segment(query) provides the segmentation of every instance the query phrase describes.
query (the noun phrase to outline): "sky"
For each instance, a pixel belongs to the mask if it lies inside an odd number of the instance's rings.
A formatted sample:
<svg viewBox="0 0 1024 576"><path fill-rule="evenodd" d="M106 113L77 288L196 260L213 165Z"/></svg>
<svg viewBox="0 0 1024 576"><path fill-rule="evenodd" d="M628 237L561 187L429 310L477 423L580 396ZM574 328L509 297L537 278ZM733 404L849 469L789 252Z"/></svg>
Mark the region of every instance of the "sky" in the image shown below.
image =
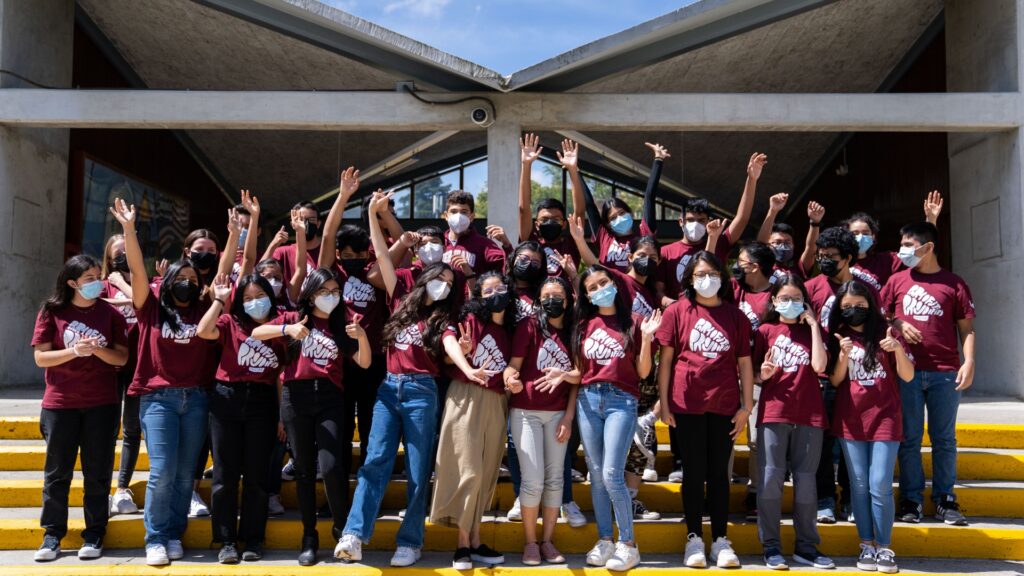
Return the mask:
<svg viewBox="0 0 1024 576"><path fill-rule="evenodd" d="M697 0L378 0L319 0L325 3L444 51L507 75L579 46L675 10Z"/></svg>

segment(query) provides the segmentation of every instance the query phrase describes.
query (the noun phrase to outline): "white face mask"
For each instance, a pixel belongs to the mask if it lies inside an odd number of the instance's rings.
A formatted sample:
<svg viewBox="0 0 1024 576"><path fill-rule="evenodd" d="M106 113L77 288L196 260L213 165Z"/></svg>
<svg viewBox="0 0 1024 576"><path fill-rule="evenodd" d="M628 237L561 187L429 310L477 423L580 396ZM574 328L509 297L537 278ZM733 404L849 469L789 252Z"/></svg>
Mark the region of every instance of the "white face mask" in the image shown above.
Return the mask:
<svg viewBox="0 0 1024 576"><path fill-rule="evenodd" d="M283 282L274 278L270 278L266 280L271 286L275 297L279 297L283 286Z"/></svg>
<svg viewBox="0 0 1024 576"><path fill-rule="evenodd" d="M717 294L721 286L721 277L706 276L703 278L697 280L694 284L694 288L699 295L705 298L710 298Z"/></svg>
<svg viewBox="0 0 1024 576"><path fill-rule="evenodd" d="M467 230L470 224L470 220L468 216L462 213L458 213L454 214L450 214L447 218L447 221L452 231L457 234L461 234Z"/></svg>
<svg viewBox="0 0 1024 576"><path fill-rule="evenodd" d="M443 250L442 245L434 242L427 242L417 250L417 254L420 260L426 265L430 265L441 261Z"/></svg>
<svg viewBox="0 0 1024 576"><path fill-rule="evenodd" d="M698 241L704 237L706 233L706 226L699 222L686 222L684 226L684 234L687 240L691 242L695 242Z"/></svg>
<svg viewBox="0 0 1024 576"><path fill-rule="evenodd" d="M428 282L426 287L428 293L434 301L440 301L446 299L450 291L450 285L443 281L435 279Z"/></svg>
<svg viewBox="0 0 1024 576"><path fill-rule="evenodd" d="M340 302L340 295L322 295L315 298L314 305L322 312L329 315L338 305Z"/></svg>

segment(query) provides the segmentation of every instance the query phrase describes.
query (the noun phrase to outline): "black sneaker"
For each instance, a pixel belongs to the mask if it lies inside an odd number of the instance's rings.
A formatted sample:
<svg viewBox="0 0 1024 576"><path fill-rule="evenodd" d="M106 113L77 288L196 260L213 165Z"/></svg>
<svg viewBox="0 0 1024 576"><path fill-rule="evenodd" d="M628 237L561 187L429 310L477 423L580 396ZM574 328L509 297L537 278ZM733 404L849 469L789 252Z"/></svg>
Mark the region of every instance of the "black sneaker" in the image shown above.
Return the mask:
<svg viewBox="0 0 1024 576"><path fill-rule="evenodd" d="M885 548L877 548L875 556L875 560L878 573L893 574L898 572L898 567L896 563L895 554L891 549Z"/></svg>
<svg viewBox="0 0 1024 576"><path fill-rule="evenodd" d="M503 564L505 560L503 554L492 549L485 544L480 544L482 545L471 549L471 559L476 562L491 565Z"/></svg>
<svg viewBox="0 0 1024 576"><path fill-rule="evenodd" d="M877 571L876 556L876 551L873 546L861 543L860 546L861 550L856 563L857 568L863 571Z"/></svg>
<svg viewBox="0 0 1024 576"><path fill-rule="evenodd" d="M52 561L58 558L61 550L60 544L60 540L51 535L46 535L41 546L34 554L34 560L37 562L43 562Z"/></svg>
<svg viewBox="0 0 1024 576"><path fill-rule="evenodd" d="M822 554L816 549L810 552L795 552L792 559L797 563L813 567L819 569L834 569L836 565L832 559Z"/></svg>
<svg viewBox="0 0 1024 576"><path fill-rule="evenodd" d="M936 505L936 511L935 518L950 526L967 526L968 522L960 510L959 505L952 495L944 495Z"/></svg>
<svg viewBox="0 0 1024 576"><path fill-rule="evenodd" d="M452 565L453 569L462 571L465 570L473 570L473 564L471 548L466 547L456 549L453 557L453 561Z"/></svg>
<svg viewBox="0 0 1024 576"><path fill-rule="evenodd" d="M263 543L255 543L253 544L247 544L245 550L242 555L242 560L248 562L261 560L264 553Z"/></svg>
<svg viewBox="0 0 1024 576"><path fill-rule="evenodd" d="M747 521L752 522L757 521L758 517L757 498L757 494L752 492L747 492L745 500L745 517Z"/></svg>
<svg viewBox="0 0 1024 576"><path fill-rule="evenodd" d="M921 504L906 500L900 502L900 511L897 517L900 521L910 523L920 523L923 517L923 510Z"/></svg>
<svg viewBox="0 0 1024 576"><path fill-rule="evenodd" d="M235 564L239 563L239 555L236 546L232 543L225 543L221 548L218 554L218 562L222 564Z"/></svg>

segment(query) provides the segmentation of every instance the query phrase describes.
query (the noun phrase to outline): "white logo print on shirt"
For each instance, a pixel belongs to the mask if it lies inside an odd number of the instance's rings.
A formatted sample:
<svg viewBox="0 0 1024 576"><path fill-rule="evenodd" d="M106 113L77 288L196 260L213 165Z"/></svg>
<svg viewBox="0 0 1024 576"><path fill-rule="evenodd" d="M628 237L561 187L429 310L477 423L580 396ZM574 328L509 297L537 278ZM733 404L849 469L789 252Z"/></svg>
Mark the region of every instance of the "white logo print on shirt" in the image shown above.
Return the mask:
<svg viewBox="0 0 1024 576"><path fill-rule="evenodd" d="M423 346L422 335L418 325L414 324L401 330L396 336L394 345L396 349L404 351L408 349L411 345L421 347Z"/></svg>
<svg viewBox="0 0 1024 576"><path fill-rule="evenodd" d="M612 240L609 245L605 260L605 263L624 269L629 267L628 259L629 251L629 247L628 243L620 243L614 240Z"/></svg>
<svg viewBox="0 0 1024 576"><path fill-rule="evenodd" d="M197 337L197 325L179 322L179 327L177 331L172 331L168 323L164 321L161 331L161 337L167 339L173 339L175 343L184 344L188 344L192 338Z"/></svg>
<svg viewBox="0 0 1024 576"><path fill-rule="evenodd" d="M535 306L524 299L520 298L516 300L515 321L517 322L524 318L531 316L535 313Z"/></svg>
<svg viewBox="0 0 1024 576"><path fill-rule="evenodd" d="M470 267L470 268L475 269L476 254L467 251L461 248L454 248L454 249L446 251L442 254L442 261L447 264L451 264L453 256L458 255L462 256Z"/></svg>
<svg viewBox="0 0 1024 576"><path fill-rule="evenodd" d="M279 366L277 357L271 348L262 342L249 336L240 346L237 355L237 364L241 367L247 367L250 373L263 373L266 368L276 368Z"/></svg>
<svg viewBox="0 0 1024 576"><path fill-rule="evenodd" d="M819 322L824 330L828 330L828 326L829 316L831 315L831 311L835 301L835 296L833 295L826 300L821 309L819 317Z"/></svg>
<svg viewBox="0 0 1024 576"><path fill-rule="evenodd" d="M118 310L125 319L128 325L132 325L137 323L137 319L133 304L117 305ZM130 300L130 297L124 294L121 290L117 289L110 285L115 291L113 295L113 299L126 300Z"/></svg>
<svg viewBox="0 0 1024 576"><path fill-rule="evenodd" d="M853 276L880 291L882 287L876 278L866 271L858 267L854 266L855 267L850 267L850 271Z"/></svg>
<svg viewBox="0 0 1024 576"><path fill-rule="evenodd" d="M903 308L904 314L911 316L916 320L921 321L927 321L931 316L939 317L943 316L944 312L935 298L919 285L914 284L904 296L903 301Z"/></svg>
<svg viewBox="0 0 1024 576"><path fill-rule="evenodd" d="M692 257L689 253L685 255L683 255L677 265L676 271L677 281L681 283L683 278L685 269Z"/></svg>
<svg viewBox="0 0 1024 576"><path fill-rule="evenodd" d="M338 347L334 339L318 329L313 328L306 337L302 341L302 347L301 352L302 356L312 359L314 364L321 366L326 366L329 361L337 359L338 353Z"/></svg>
<svg viewBox="0 0 1024 576"><path fill-rule="evenodd" d="M99 347L107 347L107 340L99 331L94 329L79 321L73 321L64 328L63 335L64 347L68 349L72 348L78 341L84 338L97 338L96 345Z"/></svg>
<svg viewBox="0 0 1024 576"><path fill-rule="evenodd" d="M854 345L849 355L850 360L849 367L849 381L858 383L862 387L874 386L877 379L887 378L887 373L883 367L881 362L876 362L875 368L870 372L865 369L863 364L866 357L866 351L862 347Z"/></svg>
<svg viewBox="0 0 1024 576"><path fill-rule="evenodd" d="M772 363L779 367L782 371L790 373L798 371L800 366L806 365L810 365L810 357L806 349L793 341L786 335L779 335L774 342L772 346Z"/></svg>
<svg viewBox="0 0 1024 576"><path fill-rule="evenodd" d="M584 356L588 359L596 361L597 364L605 366L609 365L612 359L625 357L624 349L621 343L610 335L602 328L598 328L588 336L584 342Z"/></svg>
<svg viewBox="0 0 1024 576"><path fill-rule="evenodd" d="M718 353L728 351L731 346L728 340L723 333L716 328L712 323L703 318L699 319L690 333L689 346L692 351L699 352L704 356L708 358L718 358Z"/></svg>
<svg viewBox="0 0 1024 576"><path fill-rule="evenodd" d="M635 296L632 306L632 312L640 315L647 320L653 312L653 309L640 292L638 291Z"/></svg>
<svg viewBox="0 0 1024 576"><path fill-rule="evenodd" d="M493 371L502 371L507 367L507 363L496 342L492 335L487 334L479 342L472 358L471 364L475 367Z"/></svg>
<svg viewBox="0 0 1024 576"><path fill-rule="evenodd" d="M754 331L758 328L760 324L759 318L752 308L748 302L744 301L740 301L738 305L740 309L745 315L750 322Z"/></svg>
<svg viewBox="0 0 1024 576"><path fill-rule="evenodd" d="M351 275L347 280L344 286L343 298L346 304L352 305L359 308L366 308L369 303L376 301L373 287L370 285Z"/></svg>
<svg viewBox="0 0 1024 576"><path fill-rule="evenodd" d="M544 342L537 352L537 367L538 371L542 371L546 368L552 367L567 371L572 369L571 361L565 351L551 338L546 338Z"/></svg>

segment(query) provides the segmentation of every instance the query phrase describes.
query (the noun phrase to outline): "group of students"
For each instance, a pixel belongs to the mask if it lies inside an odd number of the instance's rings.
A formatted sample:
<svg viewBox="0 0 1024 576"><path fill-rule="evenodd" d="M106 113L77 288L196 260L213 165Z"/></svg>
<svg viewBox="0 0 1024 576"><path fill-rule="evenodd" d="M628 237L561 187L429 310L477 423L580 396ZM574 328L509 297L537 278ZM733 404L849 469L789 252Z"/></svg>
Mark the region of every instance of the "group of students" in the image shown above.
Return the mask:
<svg viewBox="0 0 1024 576"><path fill-rule="evenodd" d="M974 307L967 284L938 264L936 222L943 203L937 192L925 199L926 222L904 226L898 254L877 249L876 221L864 213L819 233L825 208L811 201L807 245L797 258L791 226L775 222L788 197L775 194L757 240L741 244L731 267L726 262L750 217L766 156L752 154L735 219L713 219L706 200L688 200L681 218L682 240L660 245L653 210L665 148L648 143L655 156L639 226L628 203L613 196L599 207L579 173L577 144L564 140L558 158L572 180L573 214L557 199L542 199L531 214L531 165L542 153L535 135L521 140L520 244L513 246L500 226L476 232L473 195L459 190L449 193L442 226L403 231L393 212L391 193L373 192L364 201L364 226L341 225L342 212L359 187L359 171L346 169L334 203L323 222L313 203L297 203L290 218L294 244L283 226L257 263L260 203L246 191L229 214L225 249L210 230L196 230L186 239L182 257L151 279L136 233L137 209L119 198L109 210L124 231L109 240L102 260L81 254L66 261L52 296L41 306L32 340L37 365L46 369L41 426L47 445L41 524L46 533L35 560L54 560L67 530L68 494L77 452L81 450L85 520L80 558L100 557L109 514L133 506L128 488L142 433L150 460L144 512L146 563L160 566L180 558L197 476L212 450L211 530L221 563L259 560L263 553L272 481L282 463L281 442L288 442L302 523L299 564L317 563L317 478L322 476L336 558L358 562L371 535L402 443L407 495L391 566L412 566L421 556L426 520L458 529L453 568L500 564L505 558L481 540L481 518L490 509L506 449L525 537L523 564L566 563L552 539L560 511L574 528L588 522L572 501L573 453L583 443L599 540L585 557L587 565L627 571L641 561L632 522L648 513L636 498L640 479L656 480L654 421L669 425L688 534L683 561L688 567L740 567L727 533L734 441L748 426L750 493L747 510L756 518L767 567L787 569L780 533L783 484L793 479L794 562L831 569L834 562L819 551L818 524L837 521L835 442L839 442L838 482L860 539L859 569L897 572L891 537L896 512L892 486L895 462L900 459L900 520L920 522L925 484L920 452L926 406L933 449L932 496L940 521L966 525L953 494L956 469L955 421L960 392L973 383ZM124 424L119 489L108 499L117 431ZM356 490L349 501L353 435L357 424L362 448ZM711 552L707 556L701 519L710 516Z"/></svg>

